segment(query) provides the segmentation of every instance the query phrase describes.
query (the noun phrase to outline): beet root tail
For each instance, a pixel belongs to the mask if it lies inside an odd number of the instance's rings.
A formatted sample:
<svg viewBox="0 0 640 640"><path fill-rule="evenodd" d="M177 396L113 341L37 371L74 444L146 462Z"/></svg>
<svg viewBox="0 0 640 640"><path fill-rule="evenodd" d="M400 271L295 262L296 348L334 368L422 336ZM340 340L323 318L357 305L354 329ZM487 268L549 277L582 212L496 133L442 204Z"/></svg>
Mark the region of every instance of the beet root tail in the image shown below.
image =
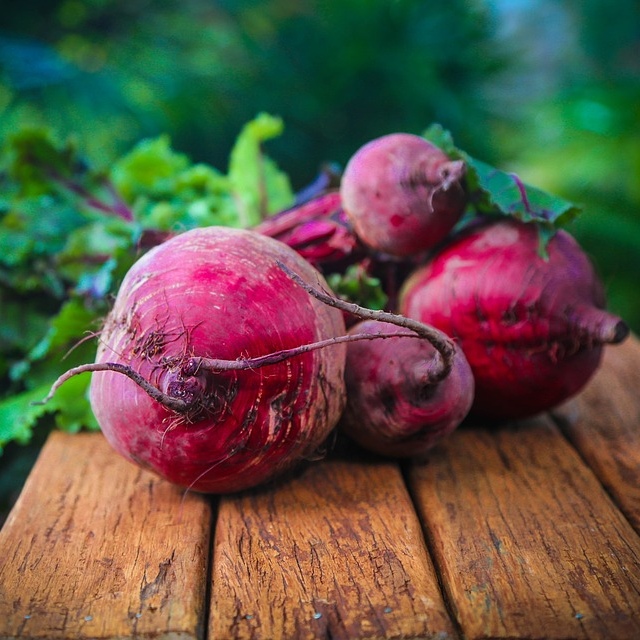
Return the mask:
<svg viewBox="0 0 640 640"><path fill-rule="evenodd" d="M590 342L597 344L619 344L627 338L630 332L630 329L626 322L619 317L605 310L592 307L580 309L578 316L577 328L580 334L588 336Z"/></svg>

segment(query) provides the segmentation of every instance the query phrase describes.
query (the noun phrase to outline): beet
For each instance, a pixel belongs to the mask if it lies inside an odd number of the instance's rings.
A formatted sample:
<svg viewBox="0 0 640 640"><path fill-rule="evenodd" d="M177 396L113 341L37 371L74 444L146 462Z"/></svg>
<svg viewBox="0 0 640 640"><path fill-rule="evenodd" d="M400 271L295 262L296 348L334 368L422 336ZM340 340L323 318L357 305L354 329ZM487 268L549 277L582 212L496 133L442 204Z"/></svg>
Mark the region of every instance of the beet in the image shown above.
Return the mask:
<svg viewBox="0 0 640 640"><path fill-rule="evenodd" d="M265 220L253 229L258 232L281 241L294 249L309 262L320 270L340 270L362 258L364 252L351 229L341 205L341 198L338 191L328 191L292 208L281 212Z"/></svg>
<svg viewBox="0 0 640 640"><path fill-rule="evenodd" d="M503 418L515 418L533 415L559 404L577 392L585 385L599 365L603 344L620 342L628 335L628 327L620 318L605 311L604 291L591 263L574 239L566 231L557 231L547 245L547 258L540 256L540 236L538 226L510 219L491 220L459 234L405 282L400 298L401 313L439 328L458 343L466 355L476 381L474 413Z"/></svg>
<svg viewBox="0 0 640 640"><path fill-rule="evenodd" d="M343 375L345 347L340 344L291 357L263 366L252 366L249 359L342 335L345 331L342 314L311 297L282 271L278 263L285 263L301 277L317 286L327 286L318 272L292 250L281 243L251 231L214 227L186 231L148 252L127 273L101 334L96 363L117 365L119 369L92 373L91 404L101 429L114 448L130 460L179 485L199 491L220 493L244 489L272 479L312 454L321 445L338 420L345 402ZM222 359L239 369L213 370L204 366L208 358ZM130 371L151 385L146 390Z"/></svg>
<svg viewBox="0 0 640 640"><path fill-rule="evenodd" d="M428 341L406 338L391 339L348 343L345 376L347 391L347 406L340 425L344 432L366 449L388 456L403 457L420 456L429 450L442 438L459 426L470 410L474 394L474 382L471 370L462 351L457 349L453 358L451 370L444 379L435 379L436 350ZM349 332L354 335L388 333L395 331L392 325L371 320L357 323Z"/></svg>
<svg viewBox="0 0 640 640"><path fill-rule="evenodd" d="M367 309L335 297L318 271L287 245L253 231L211 227L185 232L148 251L126 274L113 308L104 325L95 363L74 367L58 378L42 403L46 403L68 378L92 371L91 404L101 429L113 447L128 459L174 483L200 492L223 493L245 489L271 480L315 452L338 421L345 404L344 372L345 343L393 338L423 339L434 347L431 377L436 383L450 374L457 349L442 331L396 314ZM344 312L365 319L375 319L409 330L345 335Z"/></svg>
<svg viewBox="0 0 640 640"><path fill-rule="evenodd" d="M371 248L394 256L405 257L431 249L445 237L459 220L466 206L467 200L461 181L465 171L464 161L452 161L437 147L421 137L405 133L394 133L372 140L360 148L347 163L340 186L343 207L360 240Z"/></svg>

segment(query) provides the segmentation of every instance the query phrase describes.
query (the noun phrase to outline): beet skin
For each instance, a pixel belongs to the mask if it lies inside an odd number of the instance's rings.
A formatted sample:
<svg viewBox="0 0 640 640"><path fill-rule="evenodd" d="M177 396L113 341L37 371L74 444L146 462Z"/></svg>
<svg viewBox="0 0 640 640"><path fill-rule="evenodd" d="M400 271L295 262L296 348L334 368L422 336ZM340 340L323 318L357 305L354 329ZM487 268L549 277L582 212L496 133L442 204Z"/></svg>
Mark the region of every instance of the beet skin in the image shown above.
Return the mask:
<svg viewBox="0 0 640 640"><path fill-rule="evenodd" d="M587 257L573 238L564 231L558 231L547 244L548 258L541 257L538 227L505 218L472 228L454 238L427 264L419 269L405 282L400 301L400 313L441 329L461 346L473 371L476 383L474 413L505 418L529 416L553 407L579 391L591 377L600 362L603 344L620 342L629 332L621 319L605 311L605 297L602 285Z"/></svg>
<svg viewBox="0 0 640 640"><path fill-rule="evenodd" d="M231 362L293 348L346 333L341 312L314 299L277 266L278 260L314 286L328 287L318 272L286 245L251 231L211 227L188 231L149 251L128 271L103 330L97 355L97 363L113 362L130 367L159 390L189 407L183 411L173 410L153 399L131 379L112 370L92 373L91 394L92 408L107 439L125 457L176 484L199 491L220 493L240 490L270 480L311 454L321 445L340 417L345 401L343 375L346 346L340 344L305 353L263 367L214 372L193 365L200 358L224 359Z"/></svg>
<svg viewBox="0 0 640 640"><path fill-rule="evenodd" d="M459 220L467 204L467 198L461 181L466 169L464 161L451 161L443 151L420 136L406 133L393 133L373 140L362 146L352 157L346 165L340 188L343 208L357 235L364 244L377 251L400 257L411 256L433 248L445 237Z"/></svg>
<svg viewBox="0 0 640 640"><path fill-rule="evenodd" d="M438 356L436 350L428 341L411 338L396 338L363 342L353 342L348 345L345 378L347 389L347 406L341 424L343 431L366 449L384 455L398 457L417 457L428 451L442 438L459 426L470 410L474 394L474 382L471 370L462 351L456 348L448 375L442 379L436 379ZM369 320L359 323L350 329L350 334L389 334L396 331L392 324Z"/></svg>

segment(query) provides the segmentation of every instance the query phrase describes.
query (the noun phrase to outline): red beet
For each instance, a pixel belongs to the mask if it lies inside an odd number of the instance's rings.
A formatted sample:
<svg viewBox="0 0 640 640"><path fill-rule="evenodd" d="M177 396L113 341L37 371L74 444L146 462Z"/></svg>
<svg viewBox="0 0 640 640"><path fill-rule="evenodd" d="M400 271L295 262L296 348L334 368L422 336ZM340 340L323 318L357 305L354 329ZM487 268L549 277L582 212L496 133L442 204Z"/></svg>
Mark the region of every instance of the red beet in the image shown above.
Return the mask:
<svg viewBox="0 0 640 640"><path fill-rule="evenodd" d="M149 251L129 270L102 332L96 362L118 364L123 370L93 372L91 395L92 408L107 439L125 457L175 483L201 492L237 491L271 479L313 453L335 425L344 407L344 344L301 354L266 366L245 366L236 370L217 370L207 366L208 358L222 359L232 366L257 357L340 335L345 331L341 313L311 297L280 269L279 260L315 286L324 282L318 273L291 249L274 240L250 231L211 227L186 232ZM119 375L129 368L152 386L143 390L133 375Z"/></svg>
<svg viewBox="0 0 640 640"><path fill-rule="evenodd" d="M422 455L461 423L470 410L474 393L473 375L464 355L460 349L456 349L449 374L442 380L436 376L436 350L429 342L410 338L399 338L392 340L382 340L355 342L348 344L345 377L347 389L347 406L340 424L345 433L365 448L384 455L400 457L412 457ZM391 333L396 329L391 325L377 321L365 321L357 324L350 330L351 334L372 333Z"/></svg>
<svg viewBox="0 0 640 640"><path fill-rule="evenodd" d="M92 371L91 398L93 411L107 439L123 456L175 483L201 492L229 492L251 487L277 476L312 453L322 443L339 418L345 403L344 374L345 342L399 337L428 340L438 353L433 369L434 381L450 373L456 346L442 332L413 320L382 311L373 311L334 297L319 272L287 245L252 231L211 227L185 232L151 250L128 271L102 332L96 362L70 369L55 382L44 404L63 382L75 375ZM345 336L344 312L388 322L410 331Z"/></svg>
<svg viewBox="0 0 640 640"><path fill-rule="evenodd" d="M420 136L404 133L394 133L371 141L360 148L348 162L343 175L340 190L344 209L358 237L371 248L396 256L408 256L428 250L440 242L459 220L466 206L466 196L460 181L466 169L463 161L452 161L438 148Z"/></svg>
<svg viewBox="0 0 640 640"><path fill-rule="evenodd" d="M405 284L401 294L400 309L403 314L439 328L458 342L467 357L477 383L473 412L495 417L510 418L529 416L557 405L580 390L598 367L603 344L621 342L629 332L626 324L619 318L606 312L603 288L589 260L574 239L565 231L558 231L548 243L548 260L539 256L539 234L536 226L511 220L492 221L462 233L451 241L427 264L415 272Z"/></svg>
<svg viewBox="0 0 640 640"><path fill-rule="evenodd" d="M265 220L253 230L281 241L294 249L316 268L322 270L329 266L333 268L347 266L362 257L362 251L357 239L351 230L341 205L341 198L338 191L330 191L292 208L281 212Z"/></svg>

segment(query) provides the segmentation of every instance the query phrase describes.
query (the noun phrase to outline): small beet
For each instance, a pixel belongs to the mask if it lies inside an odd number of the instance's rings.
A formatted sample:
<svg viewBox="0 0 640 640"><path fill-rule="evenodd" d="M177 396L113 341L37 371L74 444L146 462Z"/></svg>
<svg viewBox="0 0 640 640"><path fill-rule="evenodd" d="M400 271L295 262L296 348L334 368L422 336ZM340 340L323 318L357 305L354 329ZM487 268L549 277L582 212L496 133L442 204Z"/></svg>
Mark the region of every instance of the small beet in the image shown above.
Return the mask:
<svg viewBox="0 0 640 640"><path fill-rule="evenodd" d="M357 236L368 246L375 250L399 257L409 256L431 249L441 241L459 220L466 206L467 198L461 183L465 170L464 161L451 161L443 151L420 136L404 133L394 133L373 140L361 147L348 162L342 177L340 191L344 208Z"/></svg>
<svg viewBox="0 0 640 640"><path fill-rule="evenodd" d="M348 343L345 376L347 392L347 404L340 426L344 432L366 449L380 454L397 457L413 457L422 455L461 423L470 410L474 394L474 382L471 370L462 351L456 348L449 374L442 379L435 376L436 350L428 341L409 338L399 338L392 340L379 340ZM392 325L371 320L357 323L350 331L352 335L389 333L395 330Z"/></svg>
<svg viewBox="0 0 640 640"><path fill-rule="evenodd" d="M569 233L558 230L547 244L548 258L539 255L540 239L538 227L511 219L485 222L459 234L405 282L400 299L400 313L437 327L458 342L467 357L476 381L474 413L503 418L525 417L552 408L578 392L588 381L599 365L603 344L621 342L630 330L619 317L606 312L603 287L587 257Z"/></svg>

